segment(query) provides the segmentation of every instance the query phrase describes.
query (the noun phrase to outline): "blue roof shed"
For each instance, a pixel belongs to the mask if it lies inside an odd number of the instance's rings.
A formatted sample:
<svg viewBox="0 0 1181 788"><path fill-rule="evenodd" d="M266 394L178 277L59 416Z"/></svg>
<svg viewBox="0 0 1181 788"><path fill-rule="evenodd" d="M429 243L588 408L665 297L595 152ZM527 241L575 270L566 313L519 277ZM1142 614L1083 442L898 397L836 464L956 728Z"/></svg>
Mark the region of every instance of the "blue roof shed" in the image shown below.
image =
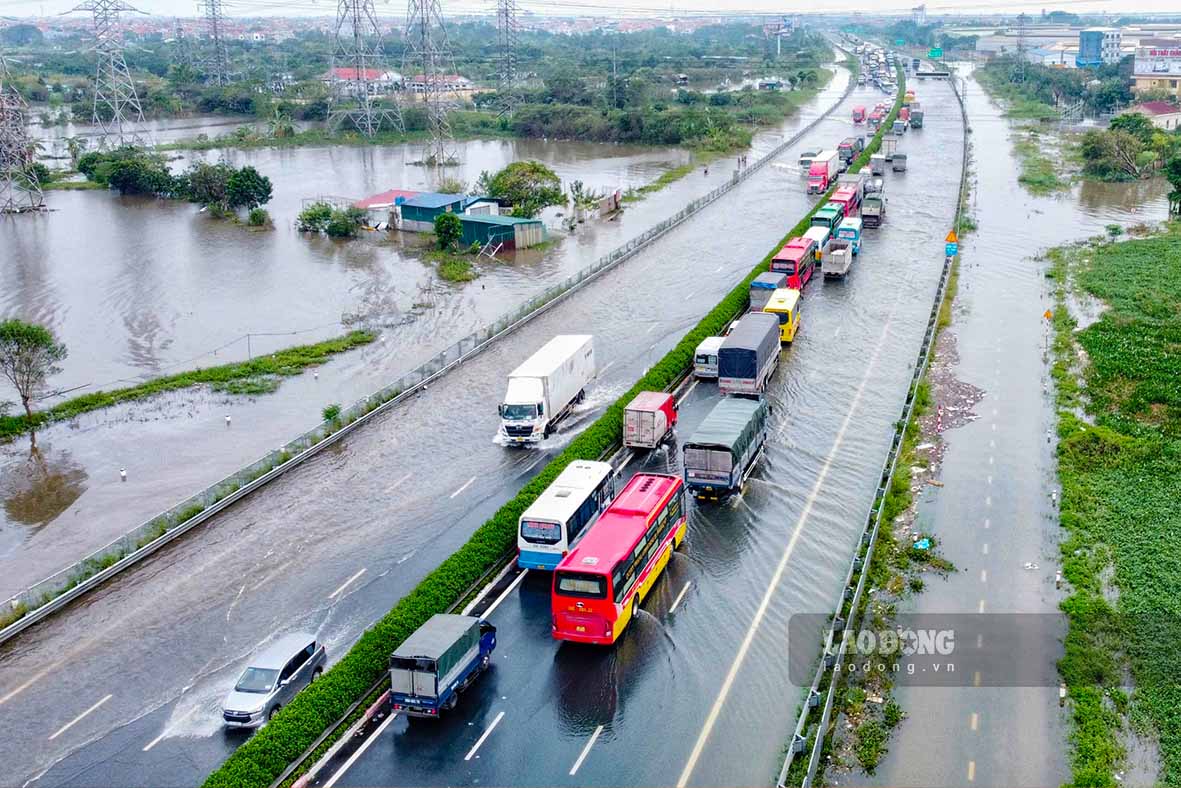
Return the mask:
<svg viewBox="0 0 1181 788"><path fill-rule="evenodd" d="M458 214L462 212L465 195L424 192L406 200L401 206L402 219L416 222L433 223L435 217L443 213L449 212Z"/></svg>

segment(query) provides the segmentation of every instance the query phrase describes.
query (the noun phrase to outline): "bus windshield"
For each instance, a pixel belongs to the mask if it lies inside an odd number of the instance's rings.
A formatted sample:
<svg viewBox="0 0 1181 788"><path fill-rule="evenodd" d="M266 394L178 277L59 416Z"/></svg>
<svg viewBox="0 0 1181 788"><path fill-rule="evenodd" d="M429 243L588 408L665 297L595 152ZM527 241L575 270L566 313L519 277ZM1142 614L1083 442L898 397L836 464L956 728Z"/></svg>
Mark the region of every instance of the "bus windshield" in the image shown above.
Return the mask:
<svg viewBox="0 0 1181 788"><path fill-rule="evenodd" d="M562 529L560 524L548 522L526 520L521 522L520 530L522 538L531 543L540 544L555 544L562 540Z"/></svg>
<svg viewBox="0 0 1181 788"><path fill-rule="evenodd" d="M600 599L607 596L606 582L606 576L572 572L558 572L556 580L556 587L559 593L566 596L582 597Z"/></svg>

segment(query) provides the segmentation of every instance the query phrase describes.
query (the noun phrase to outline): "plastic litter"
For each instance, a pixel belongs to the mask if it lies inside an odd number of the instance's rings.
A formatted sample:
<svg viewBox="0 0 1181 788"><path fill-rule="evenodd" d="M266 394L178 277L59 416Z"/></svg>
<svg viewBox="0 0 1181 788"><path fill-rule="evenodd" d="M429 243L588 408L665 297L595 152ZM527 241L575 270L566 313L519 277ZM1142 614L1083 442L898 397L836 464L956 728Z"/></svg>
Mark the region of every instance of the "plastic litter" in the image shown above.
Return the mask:
<svg viewBox="0 0 1181 788"><path fill-rule="evenodd" d="M931 546L930 538L922 538L913 543L913 548L924 551L929 550Z"/></svg>
<svg viewBox="0 0 1181 788"><path fill-rule="evenodd" d="M1040 568L1038 564L1034 562L1026 562L1023 566L1024 569L1029 570L1036 570Z"/></svg>

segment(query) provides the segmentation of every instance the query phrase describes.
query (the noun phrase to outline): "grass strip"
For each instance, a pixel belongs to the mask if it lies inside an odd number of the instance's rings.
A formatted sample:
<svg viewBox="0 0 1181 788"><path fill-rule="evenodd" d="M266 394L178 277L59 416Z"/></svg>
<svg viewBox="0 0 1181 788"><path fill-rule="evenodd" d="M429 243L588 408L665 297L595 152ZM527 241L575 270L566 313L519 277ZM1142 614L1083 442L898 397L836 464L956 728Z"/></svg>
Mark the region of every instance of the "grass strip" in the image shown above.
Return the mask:
<svg viewBox="0 0 1181 788"><path fill-rule="evenodd" d="M99 391L66 400L42 411L33 412L32 427L37 428L89 412L167 392L209 383L217 390L232 394L259 394L274 391L280 376L296 375L307 367L323 364L333 355L373 342L377 335L371 331L355 330L345 335L313 344L292 347L246 361L189 371L152 379L133 386L107 391ZM30 425L26 415L0 416L0 441L10 440L28 431Z"/></svg>
<svg viewBox="0 0 1181 788"><path fill-rule="evenodd" d="M280 776L289 763L295 762L325 729L336 724L354 701L375 684L387 668L389 653L432 616L447 609L512 547L516 536L518 517L572 460L596 460L618 444L622 430L624 406L642 390L668 390L691 364L696 347L705 337L721 335L734 316L746 308L751 280L769 269L770 260L790 237L801 235L824 200L819 201L737 285L653 367L489 519L476 530L470 539L431 573L368 630L339 662L299 695L251 739L236 750L203 784L208 788L266 788ZM865 165L880 145L881 129L864 152L852 163L853 170ZM904 91L900 90L889 121L896 117Z"/></svg>
<svg viewBox="0 0 1181 788"><path fill-rule="evenodd" d="M1118 243L1098 241L1051 250L1049 276L1055 284L1053 364L1058 412L1058 469L1061 486L1060 523L1067 535L1061 546L1063 573L1073 591L1061 605L1070 622L1060 669L1071 700L1070 760L1074 785L1113 786L1126 757L1120 738L1126 723L1160 744L1160 785L1181 785L1181 688L1174 675L1181 660L1178 620L1181 605L1181 373L1181 224L1174 223L1164 235ZM1099 319L1080 331L1066 306L1070 294L1097 297L1108 307ZM1128 668L1136 686L1130 698L1124 693Z"/></svg>

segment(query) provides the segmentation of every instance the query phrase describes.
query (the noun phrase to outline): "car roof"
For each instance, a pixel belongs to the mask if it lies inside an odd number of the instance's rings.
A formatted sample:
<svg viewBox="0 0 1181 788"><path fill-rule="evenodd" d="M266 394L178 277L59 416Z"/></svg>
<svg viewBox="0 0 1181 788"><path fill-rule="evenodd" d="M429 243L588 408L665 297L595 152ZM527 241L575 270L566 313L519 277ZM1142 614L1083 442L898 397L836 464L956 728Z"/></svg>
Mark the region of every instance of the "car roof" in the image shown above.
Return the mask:
<svg viewBox="0 0 1181 788"><path fill-rule="evenodd" d="M268 646L250 661L250 667L269 669L281 669L299 651L305 648L316 640L316 636L310 633L300 632L282 636Z"/></svg>

